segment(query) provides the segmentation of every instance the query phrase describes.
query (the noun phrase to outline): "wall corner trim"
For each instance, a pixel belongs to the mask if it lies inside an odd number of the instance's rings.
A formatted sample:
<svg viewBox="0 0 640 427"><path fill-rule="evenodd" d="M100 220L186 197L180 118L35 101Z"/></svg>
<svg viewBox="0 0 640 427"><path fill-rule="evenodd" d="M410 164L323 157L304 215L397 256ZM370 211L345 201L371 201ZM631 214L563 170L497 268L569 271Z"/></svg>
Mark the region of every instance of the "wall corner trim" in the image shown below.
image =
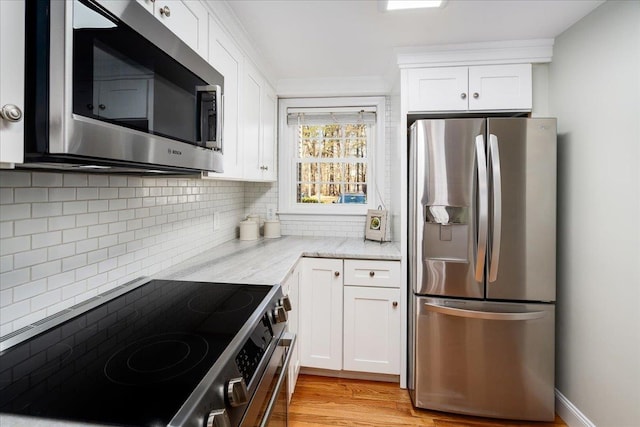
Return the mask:
<svg viewBox="0 0 640 427"><path fill-rule="evenodd" d="M592 422L570 401L557 389L555 389L556 412L569 427L596 427L596 425Z"/></svg>
<svg viewBox="0 0 640 427"><path fill-rule="evenodd" d="M484 42L457 44L436 45L417 47L401 48L395 49L399 68L414 68L450 66L508 64L523 63L547 63L552 61L554 39L534 39L530 40L517 40L494 42Z"/></svg>

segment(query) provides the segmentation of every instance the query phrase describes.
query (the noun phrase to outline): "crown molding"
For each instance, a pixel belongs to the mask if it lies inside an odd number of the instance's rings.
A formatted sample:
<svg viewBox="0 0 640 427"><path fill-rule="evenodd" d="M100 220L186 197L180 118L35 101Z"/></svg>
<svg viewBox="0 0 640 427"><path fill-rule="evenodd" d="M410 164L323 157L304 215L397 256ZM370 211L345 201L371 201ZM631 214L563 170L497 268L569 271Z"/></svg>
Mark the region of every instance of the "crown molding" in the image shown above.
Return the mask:
<svg viewBox="0 0 640 427"><path fill-rule="evenodd" d="M547 63L552 61L554 39L535 39L533 40L523 40L437 45L420 47L400 48L395 49L397 57L397 63L400 68L412 68L446 66L479 65L526 63Z"/></svg>

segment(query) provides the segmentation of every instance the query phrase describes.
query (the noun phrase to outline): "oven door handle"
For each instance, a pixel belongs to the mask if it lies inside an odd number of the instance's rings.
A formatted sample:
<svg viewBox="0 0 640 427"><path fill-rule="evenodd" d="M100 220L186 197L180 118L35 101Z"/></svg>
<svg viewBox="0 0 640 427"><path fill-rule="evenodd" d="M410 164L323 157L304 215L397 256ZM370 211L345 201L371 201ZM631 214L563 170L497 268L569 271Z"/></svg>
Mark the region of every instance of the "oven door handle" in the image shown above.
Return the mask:
<svg viewBox="0 0 640 427"><path fill-rule="evenodd" d="M293 353L292 349L295 344L296 338L295 334L287 332L283 335L278 344L280 346L288 347L286 356L272 396L271 396L263 418L260 423L260 427L266 427L271 417L272 412L276 405L281 388L288 374L288 367Z"/></svg>

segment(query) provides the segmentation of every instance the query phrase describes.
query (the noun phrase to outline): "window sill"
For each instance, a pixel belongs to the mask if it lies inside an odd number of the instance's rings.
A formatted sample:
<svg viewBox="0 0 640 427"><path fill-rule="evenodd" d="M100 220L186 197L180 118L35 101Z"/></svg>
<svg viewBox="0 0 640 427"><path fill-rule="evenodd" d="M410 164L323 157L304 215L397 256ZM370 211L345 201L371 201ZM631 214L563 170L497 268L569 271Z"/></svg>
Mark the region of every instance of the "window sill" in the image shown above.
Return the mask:
<svg viewBox="0 0 640 427"><path fill-rule="evenodd" d="M307 213L291 212L278 212L279 219L282 221L332 221L332 220L344 222L362 222L366 220L366 213L338 213L334 212L330 213L323 213L311 212Z"/></svg>

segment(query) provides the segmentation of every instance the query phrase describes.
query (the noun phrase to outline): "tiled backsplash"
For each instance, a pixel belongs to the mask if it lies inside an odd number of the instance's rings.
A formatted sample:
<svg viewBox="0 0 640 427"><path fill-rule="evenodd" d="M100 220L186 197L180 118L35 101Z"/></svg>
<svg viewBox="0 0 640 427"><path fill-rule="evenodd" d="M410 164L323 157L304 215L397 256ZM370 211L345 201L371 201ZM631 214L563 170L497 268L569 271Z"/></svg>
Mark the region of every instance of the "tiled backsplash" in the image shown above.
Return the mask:
<svg viewBox="0 0 640 427"><path fill-rule="evenodd" d="M150 275L235 237L238 223L246 213L245 204L245 183L197 179L186 177L140 177L109 175L8 171L1 171L0 180L0 335L4 335L107 290L140 276ZM219 228L214 231L213 212L219 215Z"/></svg>

